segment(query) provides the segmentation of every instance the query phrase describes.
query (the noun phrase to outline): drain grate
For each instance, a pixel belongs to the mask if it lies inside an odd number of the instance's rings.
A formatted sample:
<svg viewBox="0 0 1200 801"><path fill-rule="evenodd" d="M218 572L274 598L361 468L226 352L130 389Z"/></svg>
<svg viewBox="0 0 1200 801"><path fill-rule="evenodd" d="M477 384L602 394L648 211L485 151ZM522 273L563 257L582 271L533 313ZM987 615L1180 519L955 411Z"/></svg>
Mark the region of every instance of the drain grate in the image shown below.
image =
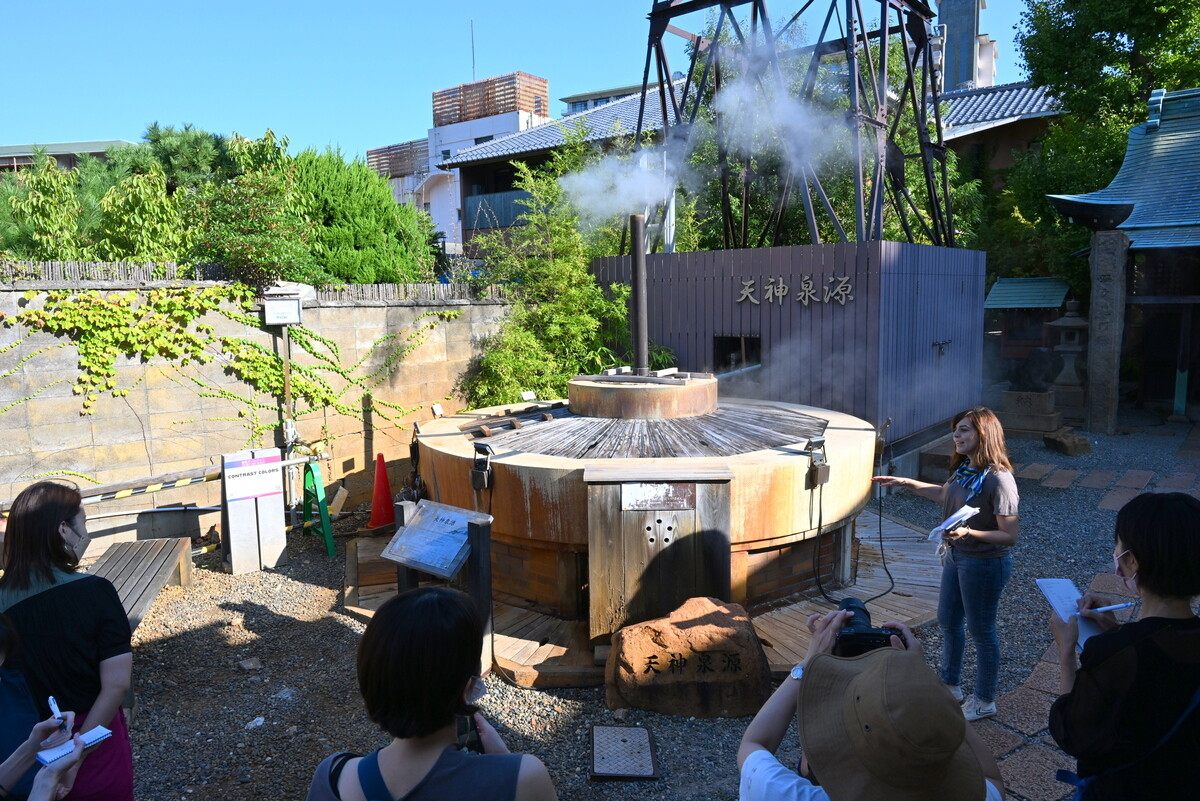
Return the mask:
<svg viewBox="0 0 1200 801"><path fill-rule="evenodd" d="M653 737L649 730L636 726L592 726L592 744L593 748L591 780L630 780L657 779L659 774Z"/></svg>

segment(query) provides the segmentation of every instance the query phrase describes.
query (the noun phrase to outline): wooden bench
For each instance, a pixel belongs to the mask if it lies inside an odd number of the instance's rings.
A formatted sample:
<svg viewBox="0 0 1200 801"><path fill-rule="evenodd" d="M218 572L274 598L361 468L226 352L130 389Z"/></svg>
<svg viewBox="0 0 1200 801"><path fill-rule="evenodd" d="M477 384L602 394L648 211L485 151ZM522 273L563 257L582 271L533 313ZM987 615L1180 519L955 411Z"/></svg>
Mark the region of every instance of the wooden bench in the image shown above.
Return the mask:
<svg viewBox="0 0 1200 801"><path fill-rule="evenodd" d="M111 545L89 569L89 573L108 579L115 587L128 617L131 629L136 629L146 611L163 587L168 583L187 587L193 584L192 573L191 542L189 538L155 538Z"/></svg>

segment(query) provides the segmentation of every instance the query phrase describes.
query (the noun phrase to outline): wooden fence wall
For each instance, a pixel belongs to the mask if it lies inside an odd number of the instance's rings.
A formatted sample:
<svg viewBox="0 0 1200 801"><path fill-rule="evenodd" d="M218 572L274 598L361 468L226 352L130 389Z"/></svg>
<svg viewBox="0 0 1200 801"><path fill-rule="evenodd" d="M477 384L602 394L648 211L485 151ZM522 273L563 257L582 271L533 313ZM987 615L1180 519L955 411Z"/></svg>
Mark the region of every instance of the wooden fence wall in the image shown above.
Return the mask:
<svg viewBox="0 0 1200 801"><path fill-rule="evenodd" d="M651 341L674 349L680 369L722 371L714 356L715 337L758 337L763 369L753 377L760 397L844 411L878 425L890 416L894 421L888 439L908 436L947 419L960 409L979 401L982 390L982 336L985 256L981 252L884 242L650 255L647 259ZM631 281L629 257L600 258L592 267L602 283Z"/></svg>

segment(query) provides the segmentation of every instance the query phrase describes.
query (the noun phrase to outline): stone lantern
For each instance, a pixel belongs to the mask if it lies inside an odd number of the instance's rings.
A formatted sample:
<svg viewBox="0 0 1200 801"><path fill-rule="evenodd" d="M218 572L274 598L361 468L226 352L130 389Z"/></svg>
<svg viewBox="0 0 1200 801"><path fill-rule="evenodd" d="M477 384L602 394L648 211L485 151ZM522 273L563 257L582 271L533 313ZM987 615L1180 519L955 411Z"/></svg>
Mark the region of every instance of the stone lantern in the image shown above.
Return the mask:
<svg viewBox="0 0 1200 801"><path fill-rule="evenodd" d="M1059 342L1053 349L1063 357L1063 366L1054 383L1056 409L1063 414L1064 423L1084 424L1086 392L1078 372L1077 365L1079 358L1086 350L1086 336L1089 326L1088 321L1079 314L1080 302L1071 299L1066 305L1066 315L1047 324L1058 334Z"/></svg>

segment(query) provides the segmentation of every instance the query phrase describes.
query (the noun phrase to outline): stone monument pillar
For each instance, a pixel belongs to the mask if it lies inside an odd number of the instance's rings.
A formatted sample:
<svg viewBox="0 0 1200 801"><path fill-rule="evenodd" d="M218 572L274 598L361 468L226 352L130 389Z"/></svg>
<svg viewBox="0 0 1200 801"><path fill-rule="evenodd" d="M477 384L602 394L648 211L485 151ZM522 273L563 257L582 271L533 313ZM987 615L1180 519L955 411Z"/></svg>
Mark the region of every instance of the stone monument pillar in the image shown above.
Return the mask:
<svg viewBox="0 0 1200 801"><path fill-rule="evenodd" d="M1090 336L1088 351L1087 402L1087 430L1111 434L1115 433L1119 398L1119 375L1125 313L1126 280L1129 240L1122 231L1113 230L1093 232L1089 260L1091 277Z"/></svg>

